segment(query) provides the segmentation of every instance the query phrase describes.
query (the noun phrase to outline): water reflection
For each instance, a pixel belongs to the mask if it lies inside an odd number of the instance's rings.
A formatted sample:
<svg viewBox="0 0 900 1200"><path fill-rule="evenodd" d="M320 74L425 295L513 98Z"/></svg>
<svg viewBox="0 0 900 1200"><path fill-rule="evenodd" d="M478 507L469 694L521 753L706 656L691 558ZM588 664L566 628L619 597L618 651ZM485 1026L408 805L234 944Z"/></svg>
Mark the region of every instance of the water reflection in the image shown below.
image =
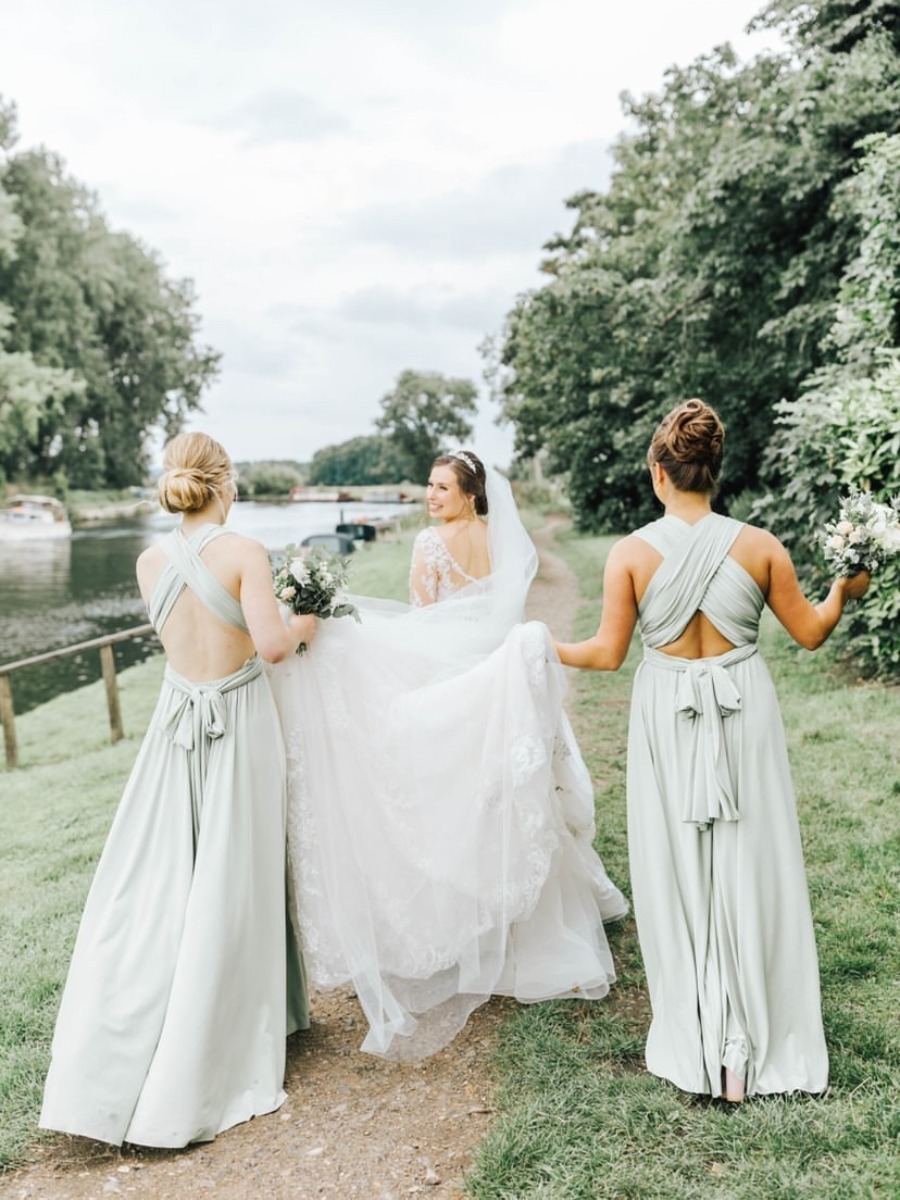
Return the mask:
<svg viewBox="0 0 900 1200"><path fill-rule="evenodd" d="M177 525L177 518L160 511L76 532L71 540L0 544L0 662L14 661L145 623L146 613L135 583L134 564L140 552ZM333 531L336 522L359 521L368 517L399 515L400 506L353 503L263 504L244 502L233 507L228 528L258 539L273 551L315 532ZM99 653L92 651L85 655L15 672L12 677L16 713L21 714L55 695L100 677ZM159 651L158 642L152 637L121 643L114 648L117 664L126 667Z"/></svg>
<svg viewBox="0 0 900 1200"><path fill-rule="evenodd" d="M31 601L36 590L50 603L62 599L67 593L70 575L72 544L68 539L16 543L0 541L0 573L1 587L0 614L5 615L13 606L26 607Z"/></svg>

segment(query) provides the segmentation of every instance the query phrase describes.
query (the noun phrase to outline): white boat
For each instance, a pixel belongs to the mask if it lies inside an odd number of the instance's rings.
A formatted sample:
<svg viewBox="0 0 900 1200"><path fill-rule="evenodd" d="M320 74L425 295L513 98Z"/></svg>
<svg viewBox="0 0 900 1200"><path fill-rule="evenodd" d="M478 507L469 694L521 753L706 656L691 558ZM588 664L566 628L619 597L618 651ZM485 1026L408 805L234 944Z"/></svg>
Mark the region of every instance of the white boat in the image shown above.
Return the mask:
<svg viewBox="0 0 900 1200"><path fill-rule="evenodd" d="M72 528L65 509L61 502L50 496L18 494L11 497L0 511L0 543L36 539L45 540L71 538Z"/></svg>

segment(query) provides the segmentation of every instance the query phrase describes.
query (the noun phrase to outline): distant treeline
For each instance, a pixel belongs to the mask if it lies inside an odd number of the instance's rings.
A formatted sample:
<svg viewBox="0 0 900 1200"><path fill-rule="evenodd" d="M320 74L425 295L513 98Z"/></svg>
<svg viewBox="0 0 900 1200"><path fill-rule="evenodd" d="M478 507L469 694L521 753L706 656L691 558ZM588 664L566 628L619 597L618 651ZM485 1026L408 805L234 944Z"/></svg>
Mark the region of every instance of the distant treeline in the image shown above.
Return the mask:
<svg viewBox="0 0 900 1200"><path fill-rule="evenodd" d="M469 380L449 378L435 372L405 370L399 376L392 391L380 400L381 413L375 423L376 432L323 448L315 453L310 464L309 483L317 485L425 483L434 457L450 443L460 445L472 436L472 424L467 417L477 411L475 385Z"/></svg>

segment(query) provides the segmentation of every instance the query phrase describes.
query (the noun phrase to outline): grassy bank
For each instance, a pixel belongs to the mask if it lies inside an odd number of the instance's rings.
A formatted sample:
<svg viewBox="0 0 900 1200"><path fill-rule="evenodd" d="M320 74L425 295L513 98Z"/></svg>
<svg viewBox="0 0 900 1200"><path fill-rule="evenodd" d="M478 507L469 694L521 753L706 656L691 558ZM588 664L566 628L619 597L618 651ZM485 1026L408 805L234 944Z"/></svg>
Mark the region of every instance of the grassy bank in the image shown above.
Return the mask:
<svg viewBox="0 0 900 1200"><path fill-rule="evenodd" d="M896 1140L898 1132L897 904L900 693L876 686L851 686L836 674L826 650L814 656L796 649L772 622L764 630L763 649L779 690L790 744L820 956L826 1028L831 1058L831 1085L825 1098L771 1098L731 1109L692 1098L645 1074L641 1055L649 1016L633 920L610 932L619 980L610 999L591 1005L559 1003L520 1009L502 1031L498 1062L499 1114L467 1182L472 1200L692 1200L709 1197L749 1200L851 1200L900 1195ZM574 678L574 724L598 789L598 848L612 877L627 887L628 869L625 835L625 739L631 678L639 656L636 645L618 676L581 675ZM610 540L569 537L562 548L591 602L581 611L580 637L596 628L602 565Z"/></svg>
<svg viewBox="0 0 900 1200"><path fill-rule="evenodd" d="M127 738L113 747L108 742L105 695L101 682L59 697L16 720L21 768L0 776L0 909L4 917L0 926L0 1160L0 1169L16 1162L37 1134L36 1123L58 1002L83 904L109 824L156 700L163 669L162 657L156 657L120 674L121 703ZM410 547L417 525L352 555L351 582L357 592L405 598Z"/></svg>

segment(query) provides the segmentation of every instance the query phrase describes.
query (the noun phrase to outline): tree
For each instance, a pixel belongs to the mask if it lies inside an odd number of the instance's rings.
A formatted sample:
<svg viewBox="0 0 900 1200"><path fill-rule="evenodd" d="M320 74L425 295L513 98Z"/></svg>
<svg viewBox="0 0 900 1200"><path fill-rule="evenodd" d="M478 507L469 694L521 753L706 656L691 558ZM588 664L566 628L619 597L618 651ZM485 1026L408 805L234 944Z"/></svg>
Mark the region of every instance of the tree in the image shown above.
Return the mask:
<svg viewBox="0 0 900 1200"><path fill-rule="evenodd" d="M365 435L337 444L322 448L314 454L310 466L310 483L316 485L336 486L349 485L371 485L402 482L406 478L405 461L393 442L382 435Z"/></svg>
<svg viewBox="0 0 900 1200"><path fill-rule="evenodd" d="M285 498L289 496L293 487L306 484L308 480L308 470L304 465L292 460L267 460L248 463L235 463L238 476L239 495L244 499L249 499L266 497Z"/></svg>
<svg viewBox="0 0 900 1200"><path fill-rule="evenodd" d="M145 445L154 431L170 437L200 404L202 392L216 374L219 355L198 343L198 320L191 282L169 280L158 257L128 235L110 231L93 195L66 174L60 157L43 150L8 154L0 170L0 303L5 324L4 349L18 356L18 376L29 359L44 372L38 377L51 386L37 408L32 387L31 418L20 423L15 452L8 452L0 465L40 476L62 471L73 486L120 486L141 481L146 469ZM9 106L0 105L0 144L8 151L15 140Z"/></svg>
<svg viewBox="0 0 900 1200"><path fill-rule="evenodd" d="M381 400L382 415L376 421L376 427L393 446L403 467L403 477L417 482L427 479L433 460L446 448L449 440L461 442L472 436L473 427L464 414L474 414L477 410L475 385L468 380L447 378L438 373L407 370L400 374L393 390Z"/></svg>
<svg viewBox="0 0 900 1200"><path fill-rule="evenodd" d="M671 404L697 394L718 407L729 430L722 501L727 507L744 489L756 489L776 402L798 397L807 381L834 359L836 348L830 340L845 269L855 257L864 231L858 217L841 199L845 183L854 179L866 136L896 130L900 99L896 18L879 0L811 4L783 0L767 9L766 20L785 24L796 41L792 54L767 54L742 67L727 46L667 74L661 94L625 102L636 130L621 138L615 150L616 169L606 194L584 191L569 201L576 214L572 234L551 240L543 267L550 282L520 299L507 321L503 350L503 412L515 424L517 452L523 457L546 445L554 467L568 472L573 511L582 528L623 528L653 512L641 465L652 427Z"/></svg>
<svg viewBox="0 0 900 1200"><path fill-rule="evenodd" d="M807 581L824 585L827 577L809 533L837 514L839 497L851 488L863 488L883 503L900 494L900 244L900 136L867 137L861 147L865 156L855 177L847 181L836 200L863 231L856 256L846 266L838 293L835 321L826 340L833 361L806 381L798 398L776 405L777 426L763 462L763 477L770 490L755 504L754 518L773 527L787 544ZM882 674L900 677L900 557L895 556L876 573L864 605L854 606L842 623L841 636L864 665Z"/></svg>
<svg viewBox="0 0 900 1200"><path fill-rule="evenodd" d="M0 480L25 473L28 465L27 447L36 440L41 423L54 408L61 409L64 399L83 390L83 383L68 371L51 367L39 366L28 352L7 352L4 346L14 319L12 308L0 301ZM14 262L24 226L15 209L14 198L4 189L0 177L0 265ZM0 99L0 150L9 153L16 141L16 108Z"/></svg>

